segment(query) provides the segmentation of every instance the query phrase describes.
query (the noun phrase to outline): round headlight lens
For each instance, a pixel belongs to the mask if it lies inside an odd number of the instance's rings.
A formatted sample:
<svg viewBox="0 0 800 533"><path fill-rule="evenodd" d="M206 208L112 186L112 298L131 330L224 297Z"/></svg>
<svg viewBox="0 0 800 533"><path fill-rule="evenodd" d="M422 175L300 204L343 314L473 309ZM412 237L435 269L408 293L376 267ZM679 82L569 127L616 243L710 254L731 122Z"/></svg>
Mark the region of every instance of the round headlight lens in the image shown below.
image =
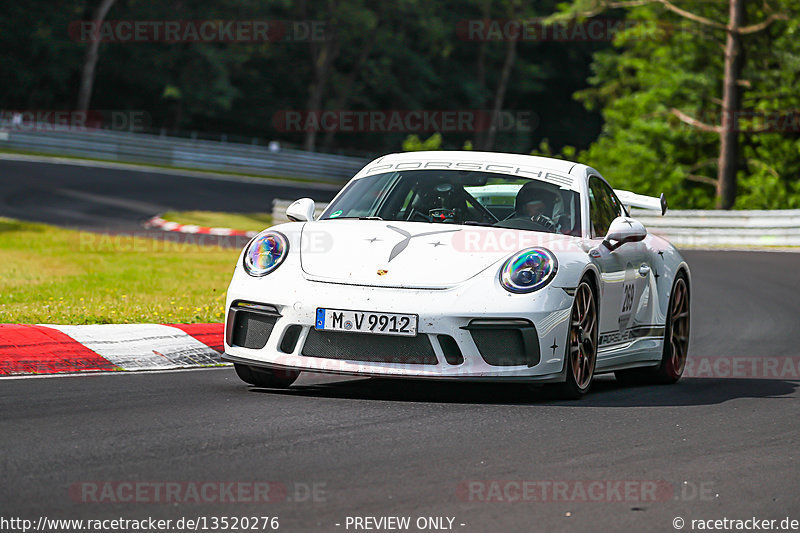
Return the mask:
<svg viewBox="0 0 800 533"><path fill-rule="evenodd" d="M245 251L243 261L245 270L252 276L263 276L273 271L280 265L287 255L289 246L288 241L284 235L278 232L272 231L260 234L252 240Z"/></svg>
<svg viewBox="0 0 800 533"><path fill-rule="evenodd" d="M500 271L500 282L506 290L516 293L524 293L536 291L549 283L555 275L557 268L557 260L551 252L542 248L531 248L522 251L507 260Z"/></svg>

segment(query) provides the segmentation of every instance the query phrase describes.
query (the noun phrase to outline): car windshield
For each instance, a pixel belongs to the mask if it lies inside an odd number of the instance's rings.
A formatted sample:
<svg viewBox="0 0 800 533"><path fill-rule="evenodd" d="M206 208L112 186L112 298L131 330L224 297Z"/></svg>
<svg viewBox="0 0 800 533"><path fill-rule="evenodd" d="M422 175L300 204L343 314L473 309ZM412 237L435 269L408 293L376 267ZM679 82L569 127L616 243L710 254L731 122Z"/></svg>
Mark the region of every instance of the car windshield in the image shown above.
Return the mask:
<svg viewBox="0 0 800 533"><path fill-rule="evenodd" d="M326 209L320 220L349 219L353 218L452 224L480 225L575 235L581 235L579 193L550 182L502 174L473 171L435 170L408 170L373 175L354 180Z"/></svg>

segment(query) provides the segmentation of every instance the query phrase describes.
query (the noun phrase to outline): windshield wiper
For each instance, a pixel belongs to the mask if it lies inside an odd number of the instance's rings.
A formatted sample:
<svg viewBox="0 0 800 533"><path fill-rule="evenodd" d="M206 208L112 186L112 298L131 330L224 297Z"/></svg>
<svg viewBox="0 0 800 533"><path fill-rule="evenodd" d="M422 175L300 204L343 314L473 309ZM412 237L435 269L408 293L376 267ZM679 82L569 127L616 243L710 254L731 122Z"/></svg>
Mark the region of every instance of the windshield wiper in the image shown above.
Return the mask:
<svg viewBox="0 0 800 533"><path fill-rule="evenodd" d="M465 221L464 220L463 225L474 226L495 227L493 223L488 222L470 221Z"/></svg>
<svg viewBox="0 0 800 533"><path fill-rule="evenodd" d="M336 220L347 219L368 220L375 220L380 221L384 220L380 217L376 216L362 216L358 217L354 216L348 216L344 217L338 217L332 218L330 217L324 220Z"/></svg>

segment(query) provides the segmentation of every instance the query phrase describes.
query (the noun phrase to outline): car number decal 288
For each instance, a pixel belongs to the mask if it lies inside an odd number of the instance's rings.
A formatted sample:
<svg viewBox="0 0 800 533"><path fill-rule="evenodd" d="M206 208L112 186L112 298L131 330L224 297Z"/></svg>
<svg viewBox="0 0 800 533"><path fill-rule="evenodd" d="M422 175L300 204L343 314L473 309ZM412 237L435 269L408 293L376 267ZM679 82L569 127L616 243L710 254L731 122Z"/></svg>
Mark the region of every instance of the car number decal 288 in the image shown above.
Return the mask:
<svg viewBox="0 0 800 533"><path fill-rule="evenodd" d="M621 308L620 313L622 315L629 313L632 309L635 297L635 286L633 282L628 282L623 285L623 295Z"/></svg>

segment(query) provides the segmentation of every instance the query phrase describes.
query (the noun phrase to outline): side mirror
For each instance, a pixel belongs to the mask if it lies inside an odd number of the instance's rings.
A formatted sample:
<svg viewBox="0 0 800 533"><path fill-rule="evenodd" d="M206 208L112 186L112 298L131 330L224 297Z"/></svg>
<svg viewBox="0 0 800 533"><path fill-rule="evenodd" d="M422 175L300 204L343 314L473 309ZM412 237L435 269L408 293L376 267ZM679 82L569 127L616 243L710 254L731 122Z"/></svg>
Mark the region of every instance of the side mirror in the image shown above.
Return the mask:
<svg viewBox="0 0 800 533"><path fill-rule="evenodd" d="M641 223L628 217L618 217L612 221L603 243L610 251L614 251L625 243L642 241L647 235L647 231Z"/></svg>
<svg viewBox="0 0 800 533"><path fill-rule="evenodd" d="M286 211L286 215L290 220L295 222L310 221L314 221L315 207L315 202L309 198L304 198L296 201L289 205Z"/></svg>

